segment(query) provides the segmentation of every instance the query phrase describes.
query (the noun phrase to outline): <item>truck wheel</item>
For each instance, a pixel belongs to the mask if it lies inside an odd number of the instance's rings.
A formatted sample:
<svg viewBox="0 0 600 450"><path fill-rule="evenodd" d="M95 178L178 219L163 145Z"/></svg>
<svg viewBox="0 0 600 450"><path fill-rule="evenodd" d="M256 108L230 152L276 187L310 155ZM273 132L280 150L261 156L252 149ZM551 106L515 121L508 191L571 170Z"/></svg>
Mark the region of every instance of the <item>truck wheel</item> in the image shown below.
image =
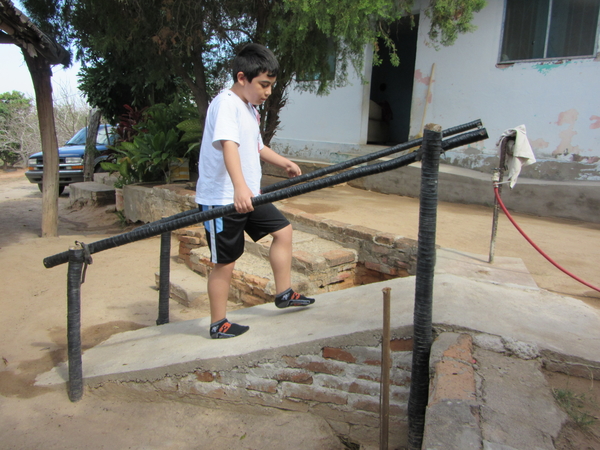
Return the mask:
<svg viewBox="0 0 600 450"><path fill-rule="evenodd" d="M59 185L58 191L58 195L60 195L64 192L65 186L66 185ZM38 187L41 193L42 191L43 193L43 184L39 182Z"/></svg>

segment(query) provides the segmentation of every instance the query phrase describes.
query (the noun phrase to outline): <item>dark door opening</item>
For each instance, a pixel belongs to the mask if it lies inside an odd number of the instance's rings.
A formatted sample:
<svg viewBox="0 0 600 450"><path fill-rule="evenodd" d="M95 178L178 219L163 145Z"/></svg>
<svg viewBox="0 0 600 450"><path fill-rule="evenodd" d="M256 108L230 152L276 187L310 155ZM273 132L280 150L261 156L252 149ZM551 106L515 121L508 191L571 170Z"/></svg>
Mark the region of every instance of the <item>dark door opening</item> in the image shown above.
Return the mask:
<svg viewBox="0 0 600 450"><path fill-rule="evenodd" d="M379 46L382 63L372 68L372 73L370 95L369 122L367 143L385 145L392 145L408 141L410 128L410 120L418 31L419 15L414 15L414 27L409 16L404 18L390 26L390 35L396 46L400 62L399 67L394 67L390 62L388 50L381 40Z"/></svg>

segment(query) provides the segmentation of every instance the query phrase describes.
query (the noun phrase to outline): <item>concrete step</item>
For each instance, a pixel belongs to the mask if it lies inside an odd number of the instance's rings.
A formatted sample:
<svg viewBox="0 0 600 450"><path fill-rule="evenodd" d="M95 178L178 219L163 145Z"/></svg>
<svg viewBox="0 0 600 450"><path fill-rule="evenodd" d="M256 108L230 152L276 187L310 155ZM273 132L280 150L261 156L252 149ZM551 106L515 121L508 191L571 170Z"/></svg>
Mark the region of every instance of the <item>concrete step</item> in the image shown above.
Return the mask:
<svg viewBox="0 0 600 450"><path fill-rule="evenodd" d="M344 289L354 285L355 273L357 262L357 254L354 250L345 248L338 244L305 232L295 231L293 238L292 269L292 287L299 292L310 295ZM276 292L268 256L272 238L269 236L255 243L248 239L246 243L246 251L236 263L230 293L230 300L248 306L265 303L273 300ZM211 265L209 247L203 246L190 250L188 257L184 261L195 273L207 278ZM176 298L197 297L196 293L177 295ZM177 291L172 282L173 292ZM202 238L190 237L200 241Z"/></svg>
<svg viewBox="0 0 600 450"><path fill-rule="evenodd" d="M210 316L210 306L208 296L206 278L192 271L183 264L175 264L171 265L170 276L170 298L175 301L188 308L193 308L196 314L203 313L207 316ZM233 311L245 307L245 304L228 301L227 307L227 311ZM160 286L160 275L158 271L155 275L155 284L157 291Z"/></svg>
<svg viewBox="0 0 600 450"><path fill-rule="evenodd" d="M179 265L171 266L170 275L170 297L174 300L183 305L190 308L199 308L208 305L207 283L206 279L191 271L186 266ZM160 286L160 274L158 271L155 275L155 285L158 290Z"/></svg>

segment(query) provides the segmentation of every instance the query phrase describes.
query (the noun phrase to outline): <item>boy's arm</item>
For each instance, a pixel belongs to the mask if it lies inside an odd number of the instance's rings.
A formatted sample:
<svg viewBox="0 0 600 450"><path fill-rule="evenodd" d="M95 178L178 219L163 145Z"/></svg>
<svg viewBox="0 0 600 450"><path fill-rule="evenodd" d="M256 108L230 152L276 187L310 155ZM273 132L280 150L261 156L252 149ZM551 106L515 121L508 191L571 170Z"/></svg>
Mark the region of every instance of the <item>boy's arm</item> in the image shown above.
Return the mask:
<svg viewBox="0 0 600 450"><path fill-rule="evenodd" d="M238 144L233 141L227 140L221 142L223 149L223 154L225 166L234 186L234 203L237 213L247 213L253 211L252 199L253 194L247 185L243 174L239 155Z"/></svg>
<svg viewBox="0 0 600 450"><path fill-rule="evenodd" d="M300 167L295 163L284 157L278 154L270 148L265 145L260 152L260 156L261 160L279 167L285 169L287 173L290 178L298 176L302 174Z"/></svg>

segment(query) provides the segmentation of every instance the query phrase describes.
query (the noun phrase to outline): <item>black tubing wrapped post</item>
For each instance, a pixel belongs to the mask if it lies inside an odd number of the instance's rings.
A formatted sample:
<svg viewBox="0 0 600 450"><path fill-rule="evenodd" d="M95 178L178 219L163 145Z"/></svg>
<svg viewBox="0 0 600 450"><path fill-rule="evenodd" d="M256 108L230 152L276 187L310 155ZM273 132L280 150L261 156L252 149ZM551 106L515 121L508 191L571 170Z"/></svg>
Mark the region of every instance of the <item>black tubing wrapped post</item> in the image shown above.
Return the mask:
<svg viewBox="0 0 600 450"><path fill-rule="evenodd" d="M160 266L159 283L159 296L158 317L155 324L159 325L169 323L169 308L170 286L170 264L171 242L171 232L168 231L161 234Z"/></svg>
<svg viewBox="0 0 600 450"><path fill-rule="evenodd" d="M429 359L433 336L432 321L432 308L433 286L436 253L435 244L437 213L439 162L441 150L441 126L430 124L424 130L423 143L419 223L416 281L414 315L414 328L410 394L409 393L408 412L409 428L408 441L410 450L420 450L422 446L426 409L429 391Z"/></svg>
<svg viewBox="0 0 600 450"><path fill-rule="evenodd" d="M84 262L84 251L80 248L71 247L69 250L69 257L67 279L67 329L68 351L68 372L69 376L68 387L68 394L71 402L77 402L82 398L83 392L82 358L81 343L81 287L82 273Z"/></svg>

